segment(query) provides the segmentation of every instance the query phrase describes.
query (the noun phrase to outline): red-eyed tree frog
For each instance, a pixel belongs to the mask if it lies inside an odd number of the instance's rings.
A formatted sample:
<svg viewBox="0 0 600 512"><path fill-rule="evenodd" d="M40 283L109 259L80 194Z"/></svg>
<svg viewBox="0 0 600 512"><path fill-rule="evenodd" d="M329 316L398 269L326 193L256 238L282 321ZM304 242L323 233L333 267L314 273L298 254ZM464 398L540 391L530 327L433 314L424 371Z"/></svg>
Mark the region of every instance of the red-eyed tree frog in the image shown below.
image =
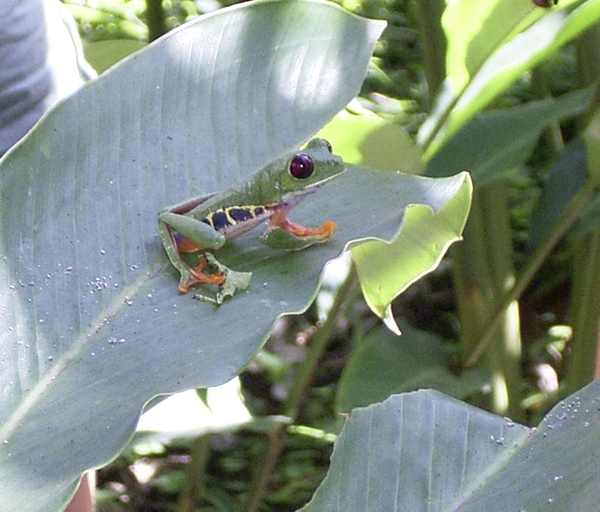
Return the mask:
<svg viewBox="0 0 600 512"><path fill-rule="evenodd" d="M308 228L288 220L287 215L306 195L315 192L320 185L343 172L347 168L341 158L332 154L331 146L326 140L314 138L310 141L305 148L270 163L245 180L224 191L190 200L168 208L159 214L159 233L166 252L172 264L180 273L179 293L187 293L190 286L202 283L219 285L222 291L213 302L220 304L226 295L232 295L246 287L251 274L235 272L220 264L211 253L218 250L229 240L256 227L264 221L270 219L268 227L260 238L263 243L273 247L289 250L299 250L329 240L338 226L332 221L327 221L317 228ZM188 265L181 255L185 253L200 253L197 266ZM216 272L204 273L207 264L217 268ZM225 292L228 281L234 281Z"/></svg>

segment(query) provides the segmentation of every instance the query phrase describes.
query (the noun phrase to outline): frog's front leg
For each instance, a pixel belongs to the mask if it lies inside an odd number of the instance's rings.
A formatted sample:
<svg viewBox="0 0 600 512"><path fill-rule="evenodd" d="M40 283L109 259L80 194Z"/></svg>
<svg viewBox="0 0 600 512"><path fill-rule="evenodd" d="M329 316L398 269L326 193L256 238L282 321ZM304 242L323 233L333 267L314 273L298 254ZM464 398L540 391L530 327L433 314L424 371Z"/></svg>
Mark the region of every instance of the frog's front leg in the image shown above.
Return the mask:
<svg viewBox="0 0 600 512"><path fill-rule="evenodd" d="M289 233L301 238L312 237L316 237L321 239L324 241L332 237L338 225L332 221L327 221L317 228L309 228L293 222L287 218L287 213L285 210L279 211L277 209L271 218L270 226L274 227L278 227Z"/></svg>
<svg viewBox="0 0 600 512"><path fill-rule="evenodd" d="M192 267L183 260L181 253L188 253L200 251L205 249L212 250L217 250L223 246L226 240L224 235L215 230L209 225L191 216L173 212L169 210L159 213L159 233L166 252L172 264L181 273L179 288L180 293L187 293L190 286L200 283L215 284L221 285L225 280L225 275L221 272L206 275L203 271L207 263L206 257L201 256L196 267Z"/></svg>
<svg viewBox="0 0 600 512"><path fill-rule="evenodd" d="M336 222L331 221L327 221L317 228L309 228L293 222L286 217L290 209L285 207L276 207L270 221L269 225L267 229L260 238L263 243L272 247L295 251L296 250L301 250L316 244L325 242L331 238L337 228Z"/></svg>

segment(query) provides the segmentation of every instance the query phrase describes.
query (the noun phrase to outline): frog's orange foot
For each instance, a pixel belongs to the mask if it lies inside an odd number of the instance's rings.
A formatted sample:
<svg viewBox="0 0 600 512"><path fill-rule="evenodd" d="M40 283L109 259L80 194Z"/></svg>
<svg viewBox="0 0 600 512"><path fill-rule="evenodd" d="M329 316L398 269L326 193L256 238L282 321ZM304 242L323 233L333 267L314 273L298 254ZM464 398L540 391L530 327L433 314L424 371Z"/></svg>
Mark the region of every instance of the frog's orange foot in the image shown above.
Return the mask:
<svg viewBox="0 0 600 512"><path fill-rule="evenodd" d="M293 235L304 238L305 237L311 237L315 236L320 238L327 239L331 238L337 228L337 224L332 221L327 221L317 228L309 228L293 222L283 215L278 215L277 213L272 216L270 224L273 227L278 227Z"/></svg>
<svg viewBox="0 0 600 512"><path fill-rule="evenodd" d="M197 284L213 284L220 285L224 283L226 278L225 274L222 272L218 272L211 274L206 274L201 271L206 267L207 261L203 255L199 260L197 266L189 269L190 274L186 281L179 284L178 291L183 294L187 293L190 287Z"/></svg>

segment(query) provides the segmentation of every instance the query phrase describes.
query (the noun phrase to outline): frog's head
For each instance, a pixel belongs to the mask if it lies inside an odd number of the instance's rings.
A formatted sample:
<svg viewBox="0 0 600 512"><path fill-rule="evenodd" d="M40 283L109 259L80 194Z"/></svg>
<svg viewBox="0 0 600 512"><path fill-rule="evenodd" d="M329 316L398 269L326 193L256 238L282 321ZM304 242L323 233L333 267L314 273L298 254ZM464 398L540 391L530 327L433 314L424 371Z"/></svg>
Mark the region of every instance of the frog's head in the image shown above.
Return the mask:
<svg viewBox="0 0 600 512"><path fill-rule="evenodd" d="M319 185L343 172L346 167L343 161L339 156L333 155L331 145L324 139L315 138L308 143L305 148L292 154L287 160L284 168L280 168L277 179L279 191L284 199L296 196L303 196L314 191Z"/></svg>

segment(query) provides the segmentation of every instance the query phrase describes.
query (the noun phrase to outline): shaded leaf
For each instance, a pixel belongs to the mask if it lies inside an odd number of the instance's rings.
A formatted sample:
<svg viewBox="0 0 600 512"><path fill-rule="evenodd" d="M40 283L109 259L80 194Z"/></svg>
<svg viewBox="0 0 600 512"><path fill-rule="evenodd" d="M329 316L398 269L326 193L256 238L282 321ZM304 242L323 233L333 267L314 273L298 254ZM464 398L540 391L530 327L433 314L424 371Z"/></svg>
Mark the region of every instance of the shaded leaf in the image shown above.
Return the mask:
<svg viewBox="0 0 600 512"><path fill-rule="evenodd" d="M484 369L478 368L465 370L461 375L455 375L449 369L450 356L444 343L434 334L413 328L405 321L399 324L403 335L397 336L382 327L376 329L362 340L358 348L345 367L339 383L337 398L337 410L349 413L355 407L366 406L383 400L393 394L426 388L438 390L456 398L463 399L482 389L490 380Z"/></svg>
<svg viewBox="0 0 600 512"><path fill-rule="evenodd" d="M590 105L595 93L595 87L567 94L555 99L535 101L513 108L484 112L469 122L446 144L428 162L425 175L435 177L454 175L458 169L469 171L476 187L488 180L493 179L522 164L528 159L543 129L552 121L581 113Z"/></svg>
<svg viewBox="0 0 600 512"><path fill-rule="evenodd" d="M420 391L401 395L395 395L380 403L364 408L354 409L347 419L335 444L329 472L311 501L302 510L335 512L405 510L412 512L438 510L462 510L459 505L497 470L507 463L516 450L532 433L529 429L470 406L434 391ZM354 468L361 468L360 477ZM492 508L478 510L501 510Z"/></svg>
<svg viewBox="0 0 600 512"><path fill-rule="evenodd" d="M530 243L533 250L537 248L553 230L557 221L563 213L570 205L571 201L586 183L587 173L587 167L585 145L582 139L576 138L567 144L557 160L551 166L547 183L543 190L538 202L532 212L530 235Z"/></svg>
<svg viewBox="0 0 600 512"><path fill-rule="evenodd" d="M393 396L381 403L353 410L347 419L335 446L328 475L304 511L345 511L408 510L416 512L437 510L504 512L508 510L597 510L600 497L598 461L600 450L600 382L596 381L559 404L546 416L537 429L531 429L457 401L434 391L423 391ZM359 478L355 468L362 468Z"/></svg>

